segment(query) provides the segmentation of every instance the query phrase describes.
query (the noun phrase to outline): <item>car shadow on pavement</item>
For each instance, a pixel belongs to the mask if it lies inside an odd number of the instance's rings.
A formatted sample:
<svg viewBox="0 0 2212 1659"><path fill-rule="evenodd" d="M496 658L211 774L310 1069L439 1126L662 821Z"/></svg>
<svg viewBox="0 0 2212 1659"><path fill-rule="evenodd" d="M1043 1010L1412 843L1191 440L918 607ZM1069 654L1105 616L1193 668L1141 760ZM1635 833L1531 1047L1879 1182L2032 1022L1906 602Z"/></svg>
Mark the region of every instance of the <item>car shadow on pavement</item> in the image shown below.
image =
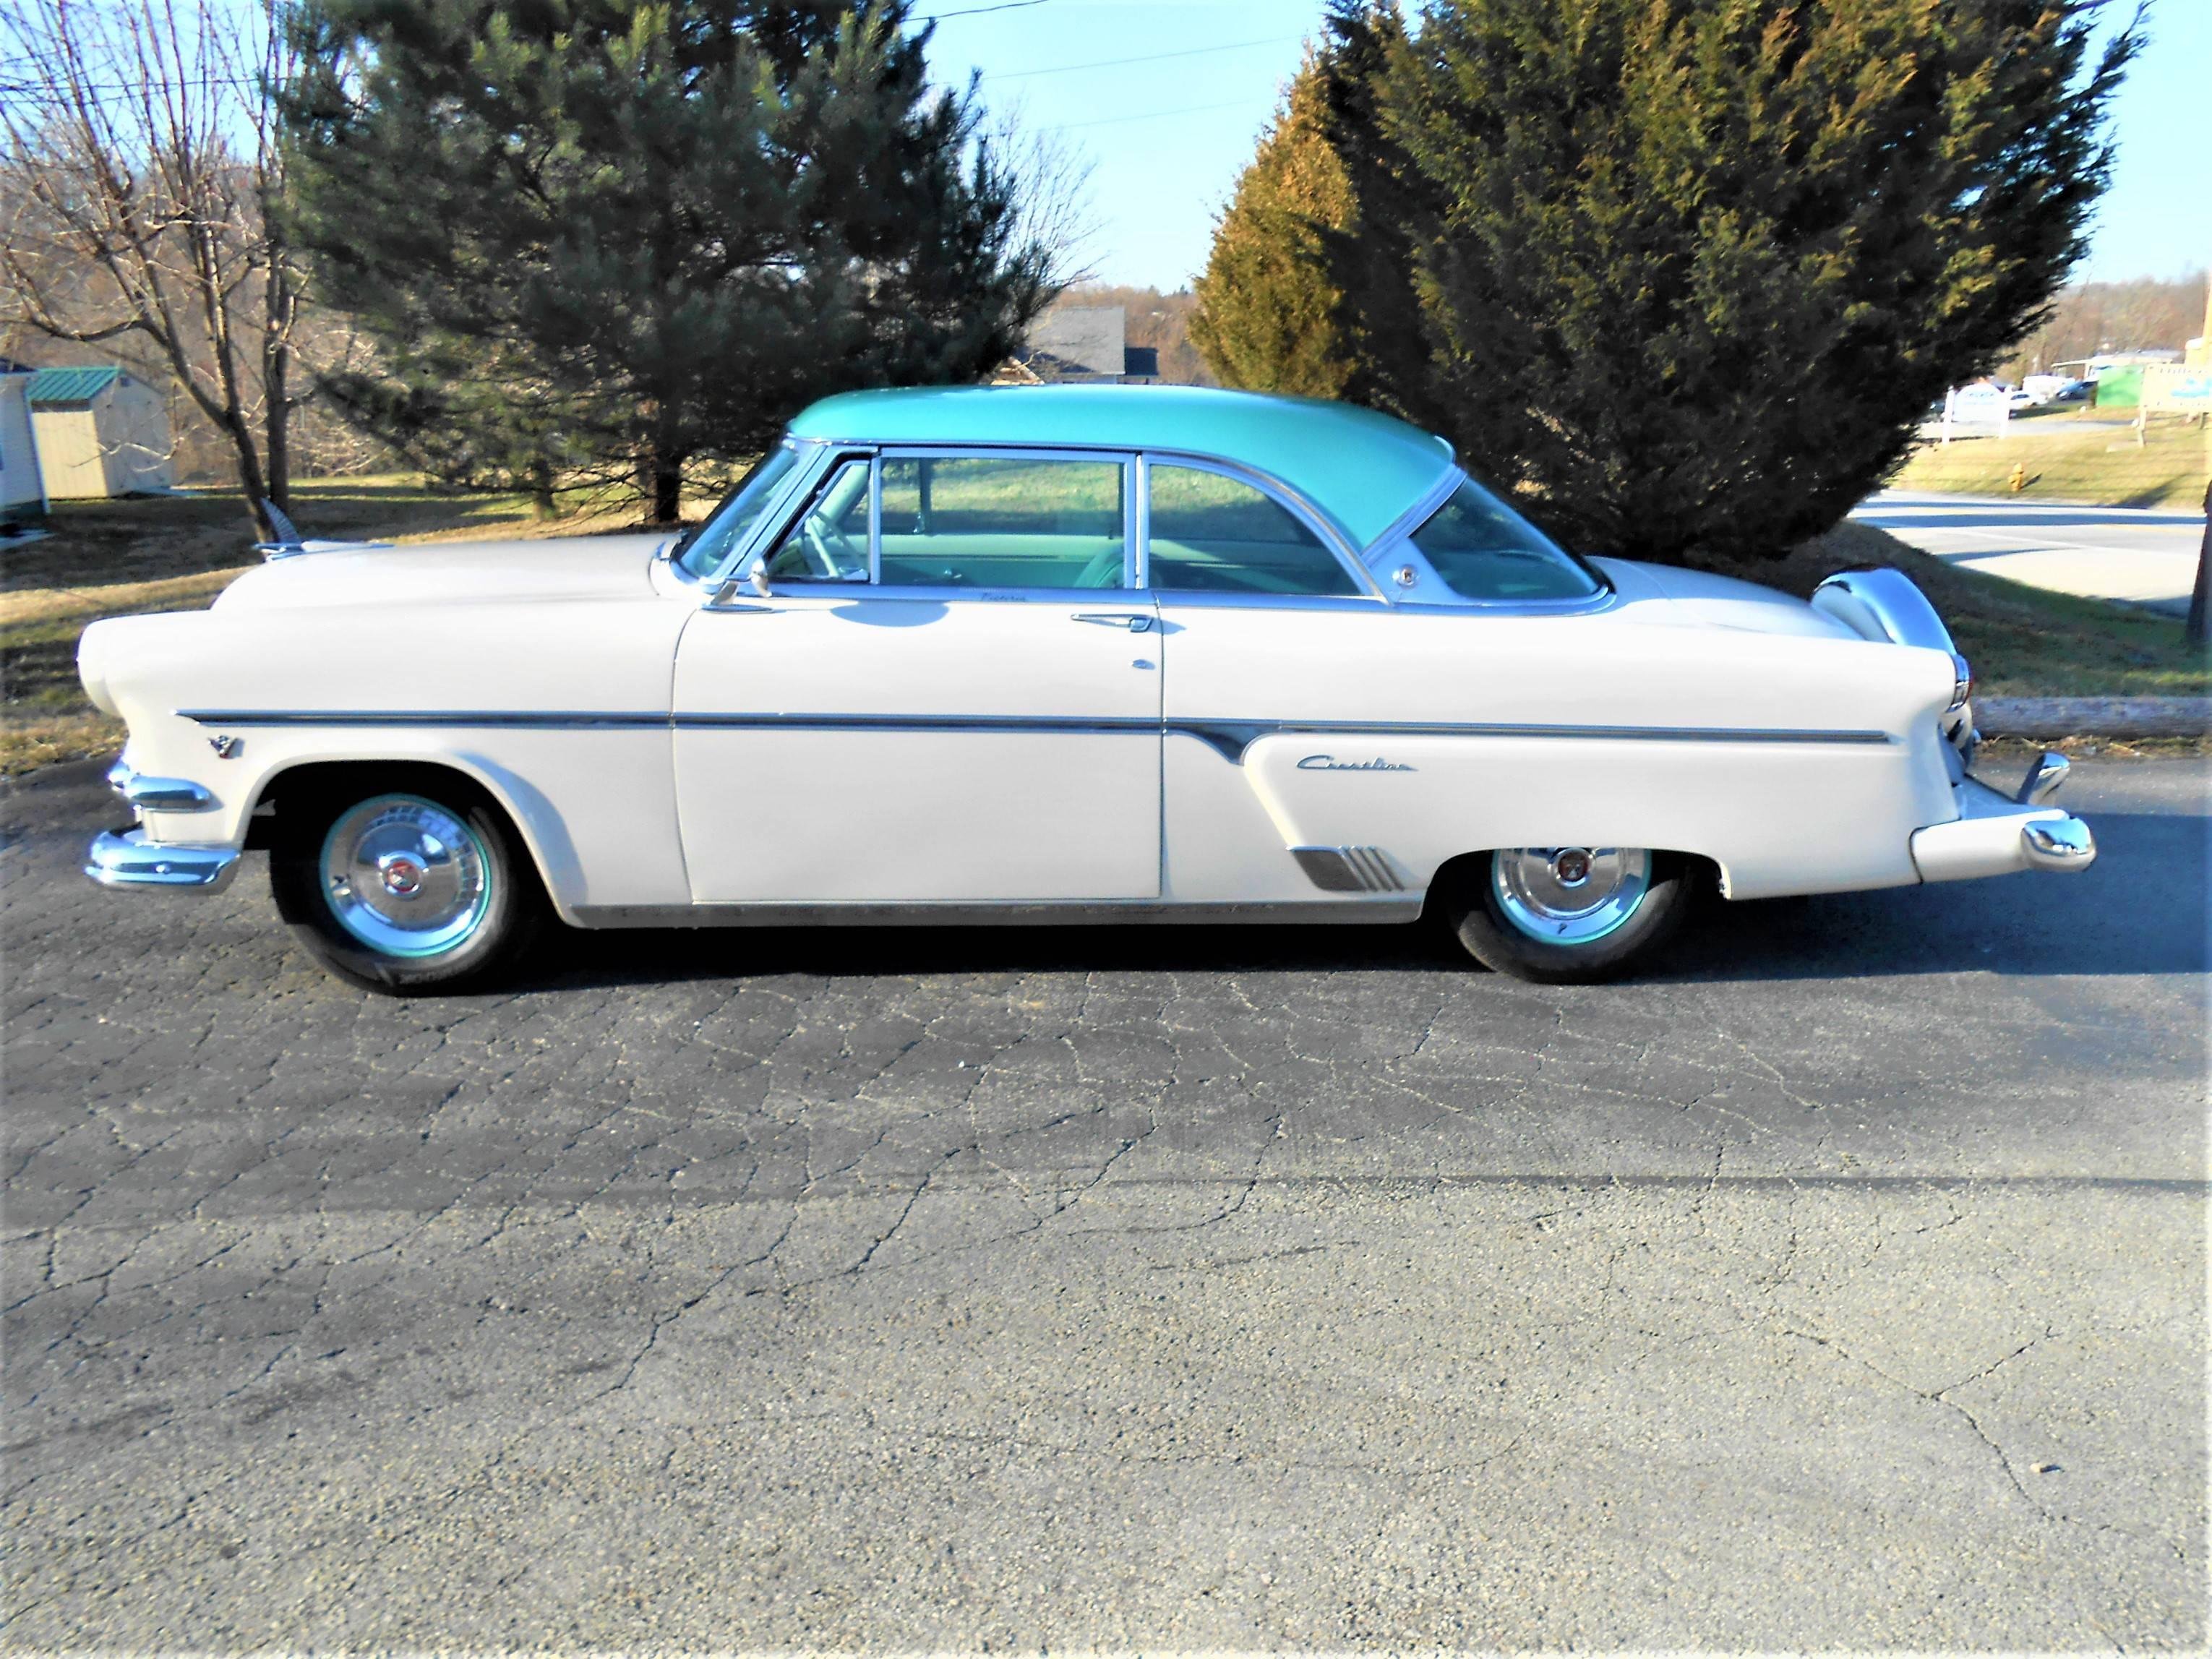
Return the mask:
<svg viewBox="0 0 2212 1659"><path fill-rule="evenodd" d="M2207 929L2207 847L2212 820L2198 815L2096 813L2100 863L2080 875L2032 875L1820 896L1736 902L1706 898L1666 957L1640 978L1658 981L1714 982L1976 972L2019 975L2203 974L2212 963ZM557 933L517 988L550 989L787 974L838 978L977 973L1224 973L1343 971L1426 974L1472 966L1432 917L1413 926L797 927L580 932Z"/></svg>

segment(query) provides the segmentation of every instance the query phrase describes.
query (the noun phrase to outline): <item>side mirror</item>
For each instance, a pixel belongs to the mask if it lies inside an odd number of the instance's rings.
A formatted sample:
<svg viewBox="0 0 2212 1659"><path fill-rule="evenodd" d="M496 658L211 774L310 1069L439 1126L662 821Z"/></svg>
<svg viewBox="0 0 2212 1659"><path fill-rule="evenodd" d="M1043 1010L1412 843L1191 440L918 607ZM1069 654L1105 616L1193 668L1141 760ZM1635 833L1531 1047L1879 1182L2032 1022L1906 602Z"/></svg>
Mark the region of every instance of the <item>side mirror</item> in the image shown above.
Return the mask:
<svg viewBox="0 0 2212 1659"><path fill-rule="evenodd" d="M755 593L763 598L771 597L771 589L767 570L767 560L764 556L755 562L745 580Z"/></svg>

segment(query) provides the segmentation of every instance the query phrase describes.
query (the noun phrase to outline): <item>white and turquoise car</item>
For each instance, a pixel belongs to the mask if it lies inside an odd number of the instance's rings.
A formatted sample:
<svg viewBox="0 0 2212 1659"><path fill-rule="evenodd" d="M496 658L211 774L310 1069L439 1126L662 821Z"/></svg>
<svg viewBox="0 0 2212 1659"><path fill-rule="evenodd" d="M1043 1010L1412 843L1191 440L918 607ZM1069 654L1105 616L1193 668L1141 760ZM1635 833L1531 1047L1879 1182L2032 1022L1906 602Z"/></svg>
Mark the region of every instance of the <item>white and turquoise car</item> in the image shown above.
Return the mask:
<svg viewBox="0 0 2212 1659"><path fill-rule="evenodd" d="M1409 921L1435 915L1486 964L1532 978L1583 981L1622 972L1660 946L1699 889L1741 900L2087 866L2095 851L2087 827L2045 801L2064 765L2051 756L2015 791L1974 779L1968 672L1926 600L1896 571L1847 572L1805 602L1742 582L1560 550L1463 471L1443 440L1353 407L1187 388L1070 386L854 393L815 404L690 536L393 547L285 545L204 611L96 623L80 648L87 690L131 733L112 779L137 821L94 842L88 873L112 887L218 890L249 847L266 847L278 909L322 963L353 982L394 992L459 988L507 968L541 923L583 928L882 921Z"/></svg>

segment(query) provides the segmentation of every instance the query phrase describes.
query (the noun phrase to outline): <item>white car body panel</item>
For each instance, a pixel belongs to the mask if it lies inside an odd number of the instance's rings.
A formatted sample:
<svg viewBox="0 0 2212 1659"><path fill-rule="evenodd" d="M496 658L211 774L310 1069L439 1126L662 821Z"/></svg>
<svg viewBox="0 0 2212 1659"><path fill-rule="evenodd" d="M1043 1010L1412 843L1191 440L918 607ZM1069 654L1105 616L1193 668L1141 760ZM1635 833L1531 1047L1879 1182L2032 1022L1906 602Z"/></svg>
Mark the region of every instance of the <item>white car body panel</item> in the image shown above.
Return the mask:
<svg viewBox="0 0 2212 1659"><path fill-rule="evenodd" d="M772 596L697 613L684 633L676 664L674 765L693 898L699 902L956 902L1157 899L1160 869L1160 654L1148 597L1106 590L995 599L791 586ZM754 716L799 720L799 725L722 727L704 722ZM1136 618L1143 632L1077 617ZM1029 726L991 730L993 718Z"/></svg>
<svg viewBox="0 0 2212 1659"><path fill-rule="evenodd" d="M94 623L79 653L90 695L130 723L125 771L205 793L198 810L140 807L141 838L152 848L237 849L273 788L298 766L405 762L449 767L479 782L513 819L560 915L586 927L859 917L964 908L983 919L1255 915L1373 921L1412 916L1449 861L1498 848L1653 848L1710 860L1735 899L1878 888L2027 868L2024 826L2066 814L2010 801L1967 781L1943 725L1961 694L1951 652L1873 635L1850 599L1826 608L1723 577L1601 559L1609 592L1561 607L1401 602L1381 576L1394 529L1368 549L1370 598L1296 599L1116 588L1006 592L788 581L769 592L684 579L650 537L328 550L283 558L240 579L210 611Z"/></svg>

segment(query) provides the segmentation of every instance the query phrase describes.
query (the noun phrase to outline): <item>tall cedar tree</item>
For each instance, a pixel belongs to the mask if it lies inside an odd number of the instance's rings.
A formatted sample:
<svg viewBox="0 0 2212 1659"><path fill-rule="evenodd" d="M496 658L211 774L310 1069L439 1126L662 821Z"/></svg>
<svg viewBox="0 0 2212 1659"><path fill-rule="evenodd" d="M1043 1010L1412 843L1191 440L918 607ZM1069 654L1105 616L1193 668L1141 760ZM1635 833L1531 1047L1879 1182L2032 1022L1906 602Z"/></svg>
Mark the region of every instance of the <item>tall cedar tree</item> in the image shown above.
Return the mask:
<svg viewBox="0 0 2212 1659"><path fill-rule="evenodd" d="M1218 222L1206 271L1194 285L1200 306L1189 325L1190 337L1214 374L1228 386L1334 398L1346 395L1352 368L1336 318L1343 299L1322 267L1322 231L1346 229L1353 214L1350 184L1324 131L1324 91L1319 59L1310 52Z"/></svg>
<svg viewBox="0 0 2212 1659"><path fill-rule="evenodd" d="M1322 239L1358 364L1350 392L1441 432L1572 545L1668 562L1774 556L1832 526L1903 457L1923 411L1950 386L1987 369L2039 321L2083 246L2087 217L2109 173L2105 113L2139 39L2131 25L2093 58L2087 37L2099 0L1427 0L1411 23L1398 8L1335 0L1323 62L1331 141L1346 164L1358 209L1351 227Z"/></svg>
<svg viewBox="0 0 2212 1659"><path fill-rule="evenodd" d="M1051 252L1023 236L1024 185L977 137L974 99L927 88L927 27L909 32L903 0L306 0L295 23L307 69L289 103L299 242L312 256L327 301L356 315L383 349L385 373L331 387L364 422L440 474L522 481L548 501L556 478L596 469L641 480L661 522L678 517L684 463L756 452L794 410L822 394L862 386L969 380L1008 354L1050 295Z"/></svg>

